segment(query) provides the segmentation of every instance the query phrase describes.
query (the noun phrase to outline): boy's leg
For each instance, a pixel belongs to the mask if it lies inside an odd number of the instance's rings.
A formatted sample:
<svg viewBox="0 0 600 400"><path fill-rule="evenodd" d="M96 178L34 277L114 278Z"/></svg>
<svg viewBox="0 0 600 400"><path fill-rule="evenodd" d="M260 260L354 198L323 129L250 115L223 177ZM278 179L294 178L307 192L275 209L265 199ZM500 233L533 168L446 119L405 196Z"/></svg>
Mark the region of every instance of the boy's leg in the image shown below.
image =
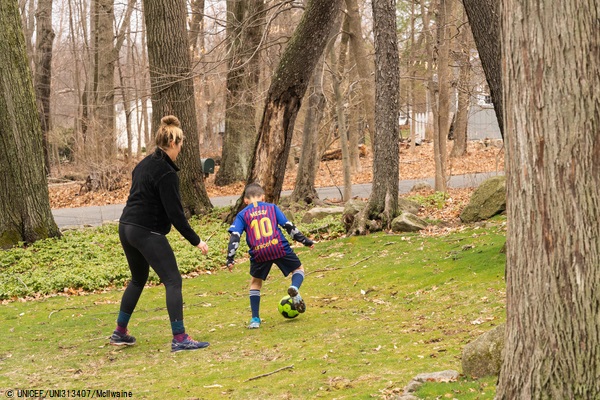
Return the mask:
<svg viewBox="0 0 600 400"><path fill-rule="evenodd" d="M252 318L248 328L253 329L259 327L261 322L259 314L260 304L260 293L262 286L263 280L259 278L251 277L250 288L249 293L250 305L252 314Z"/></svg>
<svg viewBox="0 0 600 400"><path fill-rule="evenodd" d="M291 285L288 289L288 295L291 297L295 307L298 312L303 313L306 311L306 305L299 293L299 289L303 282L305 274L304 269L299 259L296 254L293 252L275 261L275 262L286 277L291 274Z"/></svg>

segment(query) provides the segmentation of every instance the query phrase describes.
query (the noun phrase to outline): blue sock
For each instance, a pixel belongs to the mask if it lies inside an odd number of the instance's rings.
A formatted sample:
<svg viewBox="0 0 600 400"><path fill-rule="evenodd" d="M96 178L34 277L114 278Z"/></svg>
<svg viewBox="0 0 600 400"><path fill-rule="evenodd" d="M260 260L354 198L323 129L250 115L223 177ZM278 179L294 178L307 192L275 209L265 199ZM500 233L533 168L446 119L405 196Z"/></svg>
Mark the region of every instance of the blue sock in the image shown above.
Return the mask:
<svg viewBox="0 0 600 400"><path fill-rule="evenodd" d="M176 321L171 321L171 325L173 336L180 335L185 333L184 323L183 320L180 320Z"/></svg>
<svg viewBox="0 0 600 400"><path fill-rule="evenodd" d="M298 270L300 271L296 271L292 274L291 281L291 285L296 287L299 290L303 282L305 274L303 270Z"/></svg>
<svg viewBox="0 0 600 400"><path fill-rule="evenodd" d="M252 318L259 318L260 296L260 290L252 289L249 292L249 296L251 309L252 313Z"/></svg>
<svg viewBox="0 0 600 400"><path fill-rule="evenodd" d="M127 327L131 316L132 315L119 310L119 314L117 320L117 329L115 329L121 333L126 333L127 331Z"/></svg>

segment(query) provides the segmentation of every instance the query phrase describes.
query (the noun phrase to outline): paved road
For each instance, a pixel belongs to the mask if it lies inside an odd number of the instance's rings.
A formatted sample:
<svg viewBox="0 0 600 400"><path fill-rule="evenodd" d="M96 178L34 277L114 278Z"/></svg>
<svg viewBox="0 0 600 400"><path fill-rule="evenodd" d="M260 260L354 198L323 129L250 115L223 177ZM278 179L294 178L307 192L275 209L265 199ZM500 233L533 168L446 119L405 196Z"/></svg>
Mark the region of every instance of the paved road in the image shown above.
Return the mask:
<svg viewBox="0 0 600 400"><path fill-rule="evenodd" d="M97 206L57 209L52 210L56 222L60 229L73 227L90 226L99 226L106 222L113 222L118 220L121 214L124 204L117 205ZM453 188L476 187L483 181L488 178L498 174L492 172L485 173L461 175L450 177L449 186ZM321 200L341 198L342 187L326 187L316 189ZM428 179L404 180L399 182L399 193L407 193L417 182L426 182L433 186L434 182L433 178ZM212 204L217 207L224 207L234 205L239 196L211 197ZM371 190L371 184L355 184L352 189L352 195L360 197L369 197ZM282 196L291 194L291 191L283 191Z"/></svg>

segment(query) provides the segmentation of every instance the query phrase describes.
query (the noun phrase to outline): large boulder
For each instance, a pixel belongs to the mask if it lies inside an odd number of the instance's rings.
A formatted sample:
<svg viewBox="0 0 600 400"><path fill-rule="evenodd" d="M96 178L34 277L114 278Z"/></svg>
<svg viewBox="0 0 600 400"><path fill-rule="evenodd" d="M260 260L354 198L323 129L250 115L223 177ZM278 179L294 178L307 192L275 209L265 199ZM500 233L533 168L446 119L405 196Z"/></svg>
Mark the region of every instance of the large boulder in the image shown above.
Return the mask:
<svg viewBox="0 0 600 400"><path fill-rule="evenodd" d="M420 204L414 201L403 198L399 198L398 201L398 207L400 211L409 213L413 214L417 214L421 206Z"/></svg>
<svg viewBox="0 0 600 400"><path fill-rule="evenodd" d="M466 376L481 378L487 376L498 376L499 374L503 359L505 324L502 324L482 335L472 342L466 345L462 354L462 364L463 374Z"/></svg>
<svg viewBox="0 0 600 400"><path fill-rule="evenodd" d="M497 214L504 212L506 208L506 178L503 176L497 176L488 179L481 184L475 191L472 196L469 203L461 213L460 218L463 222L470 223L488 219Z"/></svg>
<svg viewBox="0 0 600 400"><path fill-rule="evenodd" d="M320 220L325 218L331 215L341 215L344 211L344 207L339 207L335 206L333 207L316 207L306 212L303 217L302 220L303 223L310 223L316 220Z"/></svg>
<svg viewBox="0 0 600 400"><path fill-rule="evenodd" d="M348 232L354 222L355 216L366 207L366 201L356 200L352 199L352 200L347 201L344 208L342 220L345 228L346 232Z"/></svg>
<svg viewBox="0 0 600 400"><path fill-rule="evenodd" d="M406 212L402 212L402 214L397 217L393 220L391 225L392 231L397 232L414 232L422 230L427 227L427 223L415 215L411 213Z"/></svg>

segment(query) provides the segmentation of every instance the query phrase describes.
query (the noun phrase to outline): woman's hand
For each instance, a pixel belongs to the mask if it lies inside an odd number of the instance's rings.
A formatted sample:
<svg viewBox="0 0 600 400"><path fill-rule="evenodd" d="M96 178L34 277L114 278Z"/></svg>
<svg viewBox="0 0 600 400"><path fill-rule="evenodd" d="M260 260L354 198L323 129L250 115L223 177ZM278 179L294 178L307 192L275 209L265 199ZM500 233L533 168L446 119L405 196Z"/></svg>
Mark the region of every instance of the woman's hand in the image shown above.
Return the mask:
<svg viewBox="0 0 600 400"><path fill-rule="evenodd" d="M208 247L207 243L201 240L201 241L197 246L202 252L205 256L208 252Z"/></svg>

